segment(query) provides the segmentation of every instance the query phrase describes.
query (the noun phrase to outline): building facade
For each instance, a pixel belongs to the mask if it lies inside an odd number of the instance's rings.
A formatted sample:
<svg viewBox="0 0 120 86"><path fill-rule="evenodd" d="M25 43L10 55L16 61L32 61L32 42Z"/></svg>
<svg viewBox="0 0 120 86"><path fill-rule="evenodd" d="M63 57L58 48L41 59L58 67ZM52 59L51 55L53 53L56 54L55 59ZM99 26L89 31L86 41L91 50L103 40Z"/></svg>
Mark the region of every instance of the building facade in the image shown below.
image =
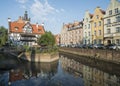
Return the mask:
<svg viewBox="0 0 120 86"><path fill-rule="evenodd" d="M91 29L91 23L90 22L93 15L88 12L90 11L86 11L85 14L83 24L83 44L91 44L92 42Z"/></svg>
<svg viewBox="0 0 120 86"><path fill-rule="evenodd" d="M83 40L83 22L73 22L75 23L64 24L60 35L61 35L61 44L66 46L73 45L77 45L82 44Z"/></svg>
<svg viewBox="0 0 120 86"><path fill-rule="evenodd" d="M92 34L91 33L92 36L92 44L103 44L104 42L104 25L103 18L105 14L105 10L104 12L100 7L97 7L94 12L93 16L91 20L91 24L92 28L91 26Z"/></svg>
<svg viewBox="0 0 120 86"><path fill-rule="evenodd" d="M104 34L105 44L112 44L110 43L120 44L120 2L117 0L111 0L111 1L106 11L106 15L104 17Z"/></svg>
<svg viewBox="0 0 120 86"><path fill-rule="evenodd" d="M28 18L28 15L26 10L25 13L23 17L20 16L18 20L17 21L13 21L13 23L10 19L8 20L9 26L9 31L8 32L9 36L9 40L16 44L29 45L30 46L37 45L37 41L38 37L39 37L43 34L45 33L44 26L43 25L33 24L30 23L30 18Z"/></svg>

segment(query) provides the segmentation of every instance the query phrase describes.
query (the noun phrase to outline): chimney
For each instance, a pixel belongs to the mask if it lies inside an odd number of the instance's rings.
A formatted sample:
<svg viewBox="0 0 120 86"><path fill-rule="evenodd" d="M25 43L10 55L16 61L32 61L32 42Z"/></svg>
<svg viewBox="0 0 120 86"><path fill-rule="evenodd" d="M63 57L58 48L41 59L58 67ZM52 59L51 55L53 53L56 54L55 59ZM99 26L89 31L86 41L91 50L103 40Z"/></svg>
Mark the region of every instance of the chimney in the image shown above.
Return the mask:
<svg viewBox="0 0 120 86"><path fill-rule="evenodd" d="M38 23L36 23L36 28L38 28Z"/></svg>
<svg viewBox="0 0 120 86"><path fill-rule="evenodd" d="M44 27L44 23L40 24Z"/></svg>
<svg viewBox="0 0 120 86"><path fill-rule="evenodd" d="M11 22L11 18L8 18L8 22Z"/></svg>
<svg viewBox="0 0 120 86"><path fill-rule="evenodd" d="M9 36L10 30L11 26L10 28L11 18L8 18L8 39L9 41Z"/></svg>

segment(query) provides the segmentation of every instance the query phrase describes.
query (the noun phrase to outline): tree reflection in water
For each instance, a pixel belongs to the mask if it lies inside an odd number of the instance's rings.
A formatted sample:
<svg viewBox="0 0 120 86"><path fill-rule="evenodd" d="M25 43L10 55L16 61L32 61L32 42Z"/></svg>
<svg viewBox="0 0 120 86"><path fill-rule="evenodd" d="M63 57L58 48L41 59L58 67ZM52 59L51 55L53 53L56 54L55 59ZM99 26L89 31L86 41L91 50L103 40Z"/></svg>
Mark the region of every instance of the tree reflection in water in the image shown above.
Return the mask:
<svg viewBox="0 0 120 86"><path fill-rule="evenodd" d="M50 79L56 74L57 70L58 62L48 63L32 63L28 62L23 65L25 66L22 66L17 69L11 70L9 73L9 78L10 76L9 81L10 83L11 81L11 83L18 80L22 80L34 78L34 79L37 78L41 77L42 78L51 80Z"/></svg>

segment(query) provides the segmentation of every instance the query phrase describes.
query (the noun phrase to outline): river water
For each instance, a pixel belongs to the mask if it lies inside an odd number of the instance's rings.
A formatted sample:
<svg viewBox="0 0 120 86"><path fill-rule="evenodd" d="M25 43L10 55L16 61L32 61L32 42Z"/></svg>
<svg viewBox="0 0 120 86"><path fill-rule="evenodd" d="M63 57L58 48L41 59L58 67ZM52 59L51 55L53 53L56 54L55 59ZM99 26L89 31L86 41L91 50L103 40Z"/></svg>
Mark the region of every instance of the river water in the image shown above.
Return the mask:
<svg viewBox="0 0 120 86"><path fill-rule="evenodd" d="M11 59L13 60L8 59L10 57L5 55L0 55L0 86L120 86L120 65L114 64L109 62L109 63L103 61L99 61L94 59L91 59L83 57L67 54L60 53L59 58L59 60L54 62L48 63L35 63L27 62L20 60L16 61L16 59ZM2 59L5 57L6 58L7 56L7 59ZM6 62L8 63L5 63ZM5 69L6 68L8 69Z"/></svg>

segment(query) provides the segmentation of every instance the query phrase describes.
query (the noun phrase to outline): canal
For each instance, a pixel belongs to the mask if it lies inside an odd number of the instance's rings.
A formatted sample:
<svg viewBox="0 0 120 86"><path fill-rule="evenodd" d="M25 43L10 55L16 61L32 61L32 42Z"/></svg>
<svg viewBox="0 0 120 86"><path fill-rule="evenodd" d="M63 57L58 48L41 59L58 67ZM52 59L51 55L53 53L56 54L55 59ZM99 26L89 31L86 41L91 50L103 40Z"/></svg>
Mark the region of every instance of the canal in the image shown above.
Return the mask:
<svg viewBox="0 0 120 86"><path fill-rule="evenodd" d="M8 55L6 55L0 54L0 86L120 86L120 65L108 62L101 61L93 59L82 57L70 54L65 54L67 53L60 52L59 56L59 60L54 62L48 63L38 63L26 62L22 60L17 60L13 57L11 57Z"/></svg>

